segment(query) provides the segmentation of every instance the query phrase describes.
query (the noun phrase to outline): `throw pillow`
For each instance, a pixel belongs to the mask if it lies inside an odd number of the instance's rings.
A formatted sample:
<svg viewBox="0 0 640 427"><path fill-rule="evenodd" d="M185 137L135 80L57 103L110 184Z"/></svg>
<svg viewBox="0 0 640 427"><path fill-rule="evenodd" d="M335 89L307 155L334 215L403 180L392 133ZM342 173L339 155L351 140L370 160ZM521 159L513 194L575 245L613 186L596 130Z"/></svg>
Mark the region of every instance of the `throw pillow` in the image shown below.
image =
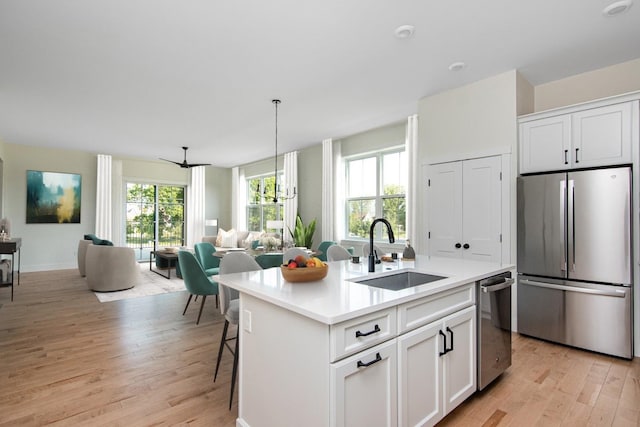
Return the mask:
<svg viewBox="0 0 640 427"><path fill-rule="evenodd" d="M224 232L225 234L225 230L221 228L218 228L218 231L216 239L214 246L218 247L222 247L222 237Z"/></svg>
<svg viewBox="0 0 640 427"><path fill-rule="evenodd" d="M245 240L242 241L243 248L244 247L248 249L251 248L254 241L260 240L260 239L263 234L263 232L259 231L251 231L253 232L249 232L249 233Z"/></svg>
<svg viewBox="0 0 640 427"><path fill-rule="evenodd" d="M231 230L224 232L223 230L222 236L221 247L234 248L238 247L237 246L237 234L235 229L231 229Z"/></svg>

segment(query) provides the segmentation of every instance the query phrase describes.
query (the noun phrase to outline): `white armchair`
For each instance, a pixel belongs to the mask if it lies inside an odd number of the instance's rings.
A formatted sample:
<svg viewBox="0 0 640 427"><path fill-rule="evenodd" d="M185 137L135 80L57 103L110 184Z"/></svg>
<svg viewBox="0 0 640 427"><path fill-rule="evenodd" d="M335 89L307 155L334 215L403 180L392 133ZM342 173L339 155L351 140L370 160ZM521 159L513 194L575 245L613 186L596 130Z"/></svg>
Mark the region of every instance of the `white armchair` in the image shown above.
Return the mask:
<svg viewBox="0 0 640 427"><path fill-rule="evenodd" d="M87 284L91 290L104 292L122 290L131 288L138 284L140 279L140 268L136 260L133 248L112 246L94 245L87 245L86 254L85 265Z"/></svg>

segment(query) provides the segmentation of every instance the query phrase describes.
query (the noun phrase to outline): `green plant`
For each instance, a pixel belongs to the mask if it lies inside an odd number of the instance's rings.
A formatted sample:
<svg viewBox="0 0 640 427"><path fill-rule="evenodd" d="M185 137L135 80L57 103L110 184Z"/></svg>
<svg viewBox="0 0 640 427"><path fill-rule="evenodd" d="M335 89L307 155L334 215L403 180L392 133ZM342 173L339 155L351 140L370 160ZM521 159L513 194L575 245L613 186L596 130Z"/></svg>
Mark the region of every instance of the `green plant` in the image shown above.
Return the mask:
<svg viewBox="0 0 640 427"><path fill-rule="evenodd" d="M312 247L313 240L313 236L315 231L316 225L316 221L314 218L306 227L304 224L300 216L297 214L296 220L296 224L293 231L288 227L291 236L294 242L295 246L310 248Z"/></svg>

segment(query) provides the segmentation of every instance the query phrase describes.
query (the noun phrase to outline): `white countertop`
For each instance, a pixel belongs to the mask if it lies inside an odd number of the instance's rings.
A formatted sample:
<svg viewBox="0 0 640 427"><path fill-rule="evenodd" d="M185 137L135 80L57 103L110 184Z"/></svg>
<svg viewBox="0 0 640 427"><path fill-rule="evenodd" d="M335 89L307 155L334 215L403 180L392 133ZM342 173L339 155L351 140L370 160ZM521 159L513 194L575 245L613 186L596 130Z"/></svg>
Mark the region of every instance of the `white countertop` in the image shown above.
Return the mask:
<svg viewBox="0 0 640 427"><path fill-rule="evenodd" d="M362 315L446 290L506 271L512 270L514 266L510 264L489 263L448 258L417 256L416 261L406 261L384 262L376 265L376 273L368 273L367 261L355 264L350 261L329 262L329 273L323 280L312 282L291 283L284 280L279 267L258 271L214 276L212 279L226 286L326 324L331 325ZM423 273L445 276L445 279L422 285L396 291L367 286L349 280L368 275L380 276L398 270L407 268Z"/></svg>

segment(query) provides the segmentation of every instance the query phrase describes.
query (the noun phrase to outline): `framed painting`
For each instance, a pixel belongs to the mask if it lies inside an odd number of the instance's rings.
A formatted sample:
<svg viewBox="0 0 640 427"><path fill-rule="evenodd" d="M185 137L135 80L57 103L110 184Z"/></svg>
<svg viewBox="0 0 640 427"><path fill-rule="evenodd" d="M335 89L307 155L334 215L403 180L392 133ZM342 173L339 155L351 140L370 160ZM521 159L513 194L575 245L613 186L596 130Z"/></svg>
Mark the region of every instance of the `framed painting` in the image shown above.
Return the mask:
<svg viewBox="0 0 640 427"><path fill-rule="evenodd" d="M26 223L80 223L81 197L81 174L27 170L27 198Z"/></svg>

